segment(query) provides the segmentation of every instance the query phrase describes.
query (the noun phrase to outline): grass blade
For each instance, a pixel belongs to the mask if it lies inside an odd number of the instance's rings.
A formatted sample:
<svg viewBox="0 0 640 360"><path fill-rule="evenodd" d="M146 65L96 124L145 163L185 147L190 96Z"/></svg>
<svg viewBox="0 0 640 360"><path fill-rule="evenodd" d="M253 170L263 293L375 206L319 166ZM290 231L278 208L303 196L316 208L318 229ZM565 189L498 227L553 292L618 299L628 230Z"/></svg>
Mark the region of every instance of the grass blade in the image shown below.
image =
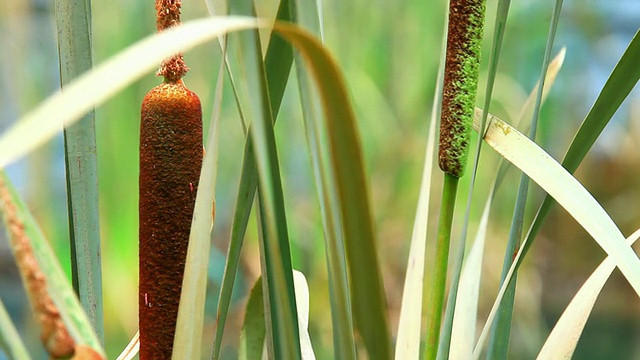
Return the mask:
<svg viewBox="0 0 640 360"><path fill-rule="evenodd" d="M640 78L640 68L637 64L637 60L640 56L640 29L634 37L610 75L592 107L581 125L563 159L562 164L571 174L575 171L621 104L629 94ZM554 203L550 196L546 196L539 208L523 243L524 253L526 254ZM517 262L517 267L521 265L521 260Z"/></svg>
<svg viewBox="0 0 640 360"><path fill-rule="evenodd" d="M74 287L100 339L104 341L101 268L97 168L97 162L94 112L92 110L77 123L64 129L65 161L70 231L72 275ZM91 30L91 3L87 0L56 0L56 12L60 66L60 75L63 87L79 75L91 69L92 65Z"/></svg>
<svg viewBox="0 0 640 360"><path fill-rule="evenodd" d="M451 341L449 358L453 360L461 360L470 359L472 355L475 336L476 336L476 324L482 269L482 262L488 222L493 194L490 194L484 209L474 242L464 267L461 272L458 290L456 294L457 299L455 305L451 328Z"/></svg>
<svg viewBox="0 0 640 360"><path fill-rule="evenodd" d="M263 301L262 282L261 276L255 283L250 293L245 310L243 324L241 332L238 358L246 360L255 359L261 359L263 354L266 334L265 329L265 321Z"/></svg>
<svg viewBox="0 0 640 360"><path fill-rule="evenodd" d="M225 325L234 283L239 264L242 245L258 182L258 178L253 143L249 139L245 143L242 168L235 209L230 240L218 304L212 358L217 360L221 348L223 331ZM275 124L293 60L293 52L290 45L274 34L271 38L265 61L266 72L272 111ZM277 15L277 19L281 21L290 21L289 0L281 0ZM239 111L244 114L237 96ZM283 70L288 66L289 71ZM230 70L227 66L230 75Z"/></svg>
<svg viewBox="0 0 640 360"><path fill-rule="evenodd" d="M490 122L484 137L488 144L498 152L507 160L517 166L565 208L612 258L630 283L636 292L640 295L640 261L631 248L623 242L624 238L615 224L600 205L582 185L564 168L533 142L514 128L495 117L490 115ZM508 273L504 284L501 288L488 319L487 324L491 323L505 292L508 283L523 253L524 247L522 247ZM474 358L477 358L487 334L487 326L485 326L474 352ZM480 121L476 121L473 126L478 129ZM477 109L476 120L481 116Z"/></svg>
<svg viewBox="0 0 640 360"><path fill-rule="evenodd" d="M409 256L403 291L396 341L395 359L420 359L421 325L422 316L416 316L422 313L427 229L429 214L429 206L431 190L431 182L435 157L436 126L440 115L444 72L444 58L446 43L443 39L440 63L434 96L430 124L425 150L425 157L416 213L414 220ZM448 28L445 21L443 33Z"/></svg>
<svg viewBox="0 0 640 360"><path fill-rule="evenodd" d="M341 230L340 211L337 200L335 196L336 192L335 184L331 181L330 172L325 166L326 162L326 156L322 141L322 125L317 98L308 75L304 68L303 60L300 55L296 53L296 71L301 102L305 132L320 206L325 243L327 268L329 283L329 295L331 307L334 358L347 360L356 358L356 353L351 306L344 241ZM319 3L296 0L294 9L301 24L309 29L315 34L319 34L321 28L318 11Z"/></svg>
<svg viewBox="0 0 640 360"><path fill-rule="evenodd" d="M420 354L421 317L416 314L422 314L424 271L425 263L425 254L427 235L427 221L429 214L429 203L431 191L431 180L434 161L437 117L439 105L438 101L434 101L430 127L425 150L425 158L417 208L414 222L406 274L402 298L396 343L395 354L395 359L418 359ZM441 81L437 81L439 89L436 89L436 99L441 89Z"/></svg>
<svg viewBox="0 0 640 360"><path fill-rule="evenodd" d="M293 270L296 301L297 306L300 336L300 341L302 357L303 360L316 360L308 330L309 320L309 291L308 284L304 275L301 271Z"/></svg>
<svg viewBox="0 0 640 360"><path fill-rule="evenodd" d="M177 52L186 51L198 45L231 31L257 27L256 20L244 17L219 17L204 19L183 23L180 27L149 36L119 53L108 61L95 67L69 84L64 91L55 93L34 109L23 116L0 137L0 167L4 167L56 135L59 131L61 125L69 126L77 121L90 110L108 99L145 74L154 70L163 59Z"/></svg>
<svg viewBox="0 0 640 360"><path fill-rule="evenodd" d="M136 332L136 333L132 338L123 351L116 359L117 360L130 360L132 359L138 354L140 345L139 338L139 332Z"/></svg>
<svg viewBox="0 0 640 360"><path fill-rule="evenodd" d="M257 359L264 358L266 348L265 343L266 333L263 300L263 294L262 279L260 276L254 285L251 291L247 302L242 330L240 336L239 359ZM309 292L307 283L305 277L301 272L293 270L296 299L298 305L298 316L303 360L315 360L315 357L308 332L309 312Z"/></svg>
<svg viewBox="0 0 640 360"><path fill-rule="evenodd" d="M583 330L599 294L615 268L614 262L609 257L604 260L580 288L559 319L544 344L537 358L538 360L549 359L571 359ZM631 236L627 238L627 243L630 247L640 236L640 229L634 232Z"/></svg>
<svg viewBox="0 0 640 360"><path fill-rule="evenodd" d="M26 349L5 307L3 302L0 299L0 347L9 359L14 360L24 359L25 360L30 360L31 358Z"/></svg>
<svg viewBox="0 0 640 360"><path fill-rule="evenodd" d="M100 342L86 314L81 306L77 297L67 279L49 244L24 203L17 194L15 189L4 172L0 170L0 204L2 208L6 225L14 238L14 242L21 252L18 256L33 256L32 260L27 259L29 268L25 270L32 272L32 287L27 290L28 294L35 297L30 300L35 301L37 305L47 305L48 300L44 299L45 294L50 298L54 311L47 309L47 316L60 317L63 323L63 328L56 328L56 332L63 330L71 337L76 355L80 351L85 350L101 358L106 358Z"/></svg>
<svg viewBox="0 0 640 360"><path fill-rule="evenodd" d="M515 277L509 286L495 319L486 359L507 359L516 289ZM525 174L521 174L508 240L506 246L501 277L501 286L505 279L522 237L522 232L529 185L529 179ZM557 0L552 16L540 77L529 135L529 139L535 139L537 131L538 121L547 71L551 57L552 49L563 1Z"/></svg>
<svg viewBox="0 0 640 360"><path fill-rule="evenodd" d="M268 344L266 348L273 349L274 358L296 359L301 357L297 316L289 242L281 179L273 125L273 117L269 97L267 81L258 31L255 30L239 34L240 42L239 47L241 52L239 59L245 79L240 89L248 101L243 109L251 120L250 138L254 146L258 175L258 191L261 233L260 249L262 257L263 290L266 294L265 301L265 310L269 310L266 320ZM235 2L229 4L230 12L244 14L253 13L253 3L249 1Z"/></svg>
<svg viewBox="0 0 640 360"><path fill-rule="evenodd" d="M374 235L361 147L355 124L355 116L349 103L344 80L334 60L315 38L287 24L276 24L275 29L292 42L301 53L318 87L324 111L329 141L331 167L338 192L349 274L355 319L355 323L362 337L370 359L388 359L391 354L389 342L390 337L385 312L385 301Z"/></svg>

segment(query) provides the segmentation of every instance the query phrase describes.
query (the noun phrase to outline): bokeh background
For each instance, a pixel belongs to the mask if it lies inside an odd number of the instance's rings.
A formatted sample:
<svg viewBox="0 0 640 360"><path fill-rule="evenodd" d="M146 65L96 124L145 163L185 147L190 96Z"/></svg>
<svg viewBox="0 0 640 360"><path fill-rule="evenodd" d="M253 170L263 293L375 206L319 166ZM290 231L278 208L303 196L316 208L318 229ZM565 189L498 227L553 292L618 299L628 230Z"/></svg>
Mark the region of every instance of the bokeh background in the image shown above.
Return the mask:
<svg viewBox="0 0 640 360"><path fill-rule="evenodd" d="M325 42L344 71L357 115L367 165L392 331L396 330L410 237L416 205L442 38L446 6L445 1L325 0L323 5ZM137 194L139 105L145 93L159 82L151 73L96 109L106 336L106 347L110 358L117 356L137 329ZM566 47L566 60L541 114L538 142L559 160L622 53L640 25L640 3L629 0L566 0L562 12L553 54ZM511 350L512 359L533 359L562 310L604 255L602 249L561 209L554 209L519 275ZM311 337L319 359L331 358L331 329L322 230L303 129L296 85L290 81L276 129L281 160L294 267L306 273L311 290ZM6 129L26 112L60 87L53 0L0 0L0 132ZM640 95L637 88L622 106L576 174L627 235L640 226ZM521 0L512 2L491 112L508 121L516 116L539 76L553 3ZM62 139L61 135L7 169L49 238L66 271L70 272L68 230ZM640 301L621 275L616 271L601 295L576 352L575 359L640 359ZM207 313L214 314L237 189L244 137L229 85L225 89L217 191L217 217L213 235ZM153 1L96 0L92 1L94 63L99 63L155 31ZM481 292L479 322L481 326L497 292L503 256L519 174L512 170L499 194L491 220ZM38 336L3 232L0 236L0 294L30 349L39 352ZM234 358L245 295L259 273L257 231L253 220L244 245L243 262L225 340L224 356ZM186 61L192 69L184 80L202 99L206 130L212 109L213 91L221 52L215 42L186 53ZM498 158L485 148L472 216L471 235L481 210ZM183 1L183 21L208 15L204 1ZM488 1L486 43L490 45L496 1ZM259 15L273 18L278 1L259 1ZM533 187L527 220L532 216L543 194ZM441 185L437 177L433 185L432 202L437 205ZM486 71L481 72L479 103L483 99ZM209 317L205 336L210 338L213 318ZM483 67L485 71L489 48L485 46ZM437 209L434 205L430 222L435 224ZM466 200L466 189L459 196Z"/></svg>

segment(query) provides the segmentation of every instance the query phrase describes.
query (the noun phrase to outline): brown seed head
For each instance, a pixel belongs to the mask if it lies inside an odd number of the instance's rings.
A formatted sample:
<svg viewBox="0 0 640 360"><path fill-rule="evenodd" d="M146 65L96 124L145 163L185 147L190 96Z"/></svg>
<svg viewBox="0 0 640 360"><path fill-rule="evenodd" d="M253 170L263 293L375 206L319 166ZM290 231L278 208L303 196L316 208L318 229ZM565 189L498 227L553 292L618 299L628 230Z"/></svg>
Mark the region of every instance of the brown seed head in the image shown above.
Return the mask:
<svg viewBox="0 0 640 360"><path fill-rule="evenodd" d="M202 160L202 114L199 98L184 86L182 80L174 83L163 83L153 88L144 98L141 111L139 201L139 274L140 278L139 301L140 359L170 359L171 355L189 236Z"/></svg>

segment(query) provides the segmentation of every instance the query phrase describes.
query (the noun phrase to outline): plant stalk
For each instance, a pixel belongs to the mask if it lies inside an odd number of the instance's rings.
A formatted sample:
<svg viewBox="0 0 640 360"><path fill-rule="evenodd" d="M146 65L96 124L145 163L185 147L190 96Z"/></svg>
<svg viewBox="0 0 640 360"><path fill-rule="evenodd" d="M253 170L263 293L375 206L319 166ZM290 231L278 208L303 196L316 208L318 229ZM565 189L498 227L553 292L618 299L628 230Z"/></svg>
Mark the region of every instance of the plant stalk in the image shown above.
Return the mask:
<svg viewBox="0 0 640 360"><path fill-rule="evenodd" d="M438 229L433 275L433 280L431 290L431 297L429 307L429 322L425 353L425 360L436 360L444 304L449 252L452 226L456 195L457 191L459 178L450 174L445 173L440 215Z"/></svg>

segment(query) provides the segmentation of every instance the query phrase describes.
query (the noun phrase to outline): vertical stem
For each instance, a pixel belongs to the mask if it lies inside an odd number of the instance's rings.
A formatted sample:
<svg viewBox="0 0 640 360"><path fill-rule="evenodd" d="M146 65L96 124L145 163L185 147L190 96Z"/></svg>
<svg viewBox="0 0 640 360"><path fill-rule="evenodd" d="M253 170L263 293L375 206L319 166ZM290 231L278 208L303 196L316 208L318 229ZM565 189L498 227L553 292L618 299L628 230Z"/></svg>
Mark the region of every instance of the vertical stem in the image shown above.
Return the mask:
<svg viewBox="0 0 640 360"><path fill-rule="evenodd" d="M484 26L485 0L450 0L446 50L440 128L439 153L439 166L445 174L445 180L436 248L435 266L426 349L426 359L431 360L437 358L445 292L452 221L458 180L464 173L468 157L471 126L474 114L481 48Z"/></svg>
<svg viewBox="0 0 640 360"><path fill-rule="evenodd" d="M427 337L425 359L432 360L436 358L444 303L450 244L451 230L455 205L455 201L459 178L447 173L445 173L440 216L439 220L433 276L433 281L431 289L431 298L429 306L429 323Z"/></svg>

